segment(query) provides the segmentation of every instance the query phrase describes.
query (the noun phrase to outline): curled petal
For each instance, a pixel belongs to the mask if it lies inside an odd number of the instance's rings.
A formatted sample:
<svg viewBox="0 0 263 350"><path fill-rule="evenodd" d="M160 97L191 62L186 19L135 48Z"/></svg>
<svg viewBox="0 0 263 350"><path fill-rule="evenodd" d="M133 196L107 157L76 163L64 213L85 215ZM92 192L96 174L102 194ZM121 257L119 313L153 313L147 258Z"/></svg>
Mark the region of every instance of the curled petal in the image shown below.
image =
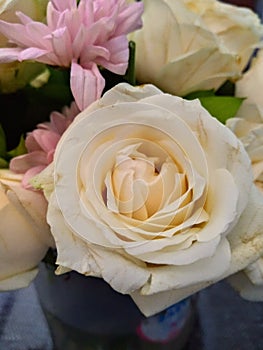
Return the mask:
<svg viewBox="0 0 263 350"><path fill-rule="evenodd" d="M47 165L47 161L46 154L42 151L35 151L30 153L13 158L10 163L10 169L16 173L24 174L22 173L24 173L33 167L44 164Z"/></svg>
<svg viewBox="0 0 263 350"><path fill-rule="evenodd" d="M71 66L71 74L70 83L72 92L79 109L82 110L101 97L102 92L105 85L105 82L98 69L98 68L94 63L90 69L84 69L78 64L73 62Z"/></svg>

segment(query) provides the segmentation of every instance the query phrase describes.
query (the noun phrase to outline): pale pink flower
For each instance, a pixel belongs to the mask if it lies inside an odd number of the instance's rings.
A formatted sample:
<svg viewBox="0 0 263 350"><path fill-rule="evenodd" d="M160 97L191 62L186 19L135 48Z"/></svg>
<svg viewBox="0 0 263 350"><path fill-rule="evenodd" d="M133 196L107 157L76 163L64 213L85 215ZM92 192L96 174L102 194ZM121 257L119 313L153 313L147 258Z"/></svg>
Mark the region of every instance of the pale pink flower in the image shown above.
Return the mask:
<svg viewBox="0 0 263 350"><path fill-rule="evenodd" d="M36 175L46 168L46 166L52 162L55 150L58 142L61 136L79 112L79 110L74 101L70 107L65 107L61 113L55 111L50 114L50 122L45 122L37 125L37 128L28 134L26 138L25 143L28 153L14 158L10 161L10 170L17 173L24 174L22 182L22 186L28 189L32 188L29 181Z"/></svg>
<svg viewBox="0 0 263 350"><path fill-rule="evenodd" d="M6 36L13 47L0 49L0 63L16 61L33 60L52 65L66 67L70 67L71 71L70 84L72 92L78 106L82 110L92 102L100 97L106 83L98 68L98 64L117 74L124 75L127 68L129 54L127 34L141 27L141 17L143 10L143 4L139 2L129 4L124 0L81 0L77 6L77 0L51 0L47 7L47 24L35 21L21 12L16 12L21 23L11 23L0 21L0 32Z"/></svg>

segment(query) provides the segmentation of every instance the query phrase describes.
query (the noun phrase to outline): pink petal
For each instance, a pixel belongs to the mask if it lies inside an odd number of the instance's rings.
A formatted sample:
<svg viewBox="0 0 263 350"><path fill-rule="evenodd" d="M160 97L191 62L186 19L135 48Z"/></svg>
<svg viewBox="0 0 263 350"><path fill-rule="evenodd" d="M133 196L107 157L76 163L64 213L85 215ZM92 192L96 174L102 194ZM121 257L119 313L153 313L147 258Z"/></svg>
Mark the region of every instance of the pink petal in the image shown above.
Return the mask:
<svg viewBox="0 0 263 350"><path fill-rule="evenodd" d="M48 54L49 52L46 50L45 50L32 47L22 50L18 56L18 60L20 61L27 60L38 60L38 59L42 62L48 63L49 64L53 64L51 60L46 61L43 59L42 61L40 58Z"/></svg>
<svg viewBox="0 0 263 350"><path fill-rule="evenodd" d="M36 42L41 44L42 49L43 47L43 40L42 36L48 32L48 27L42 23L38 22L31 22L25 26L21 24L15 23L11 23L5 22L0 20L0 32L7 37L7 38L21 47L28 47L35 46Z"/></svg>
<svg viewBox="0 0 263 350"><path fill-rule="evenodd" d="M55 30L59 29L60 28L67 27L66 22L67 15L69 15L71 19L72 17L73 12L67 9L65 11L59 12L59 14L56 25L56 29Z"/></svg>
<svg viewBox="0 0 263 350"><path fill-rule="evenodd" d="M0 48L0 63L7 63L17 61L20 54L21 50L20 48Z"/></svg>
<svg viewBox="0 0 263 350"><path fill-rule="evenodd" d="M24 25L25 25L33 21L32 19L22 12L18 11L17 10L16 15L20 20L20 22Z"/></svg>
<svg viewBox="0 0 263 350"><path fill-rule="evenodd" d="M28 152L41 151L43 151L39 144L36 140L33 134L33 132L31 132L27 134L25 141L25 145Z"/></svg>
<svg viewBox="0 0 263 350"><path fill-rule="evenodd" d="M58 57L52 52L48 52L43 55L44 56L40 56L37 58L35 58L36 61L47 64L52 65L58 66L60 64L59 61Z"/></svg>
<svg viewBox="0 0 263 350"><path fill-rule="evenodd" d="M17 173L24 173L33 167L41 165L41 166L45 166L48 165L46 157L46 154L42 151L37 151L29 153L13 158L10 162L10 170L11 170Z"/></svg>
<svg viewBox="0 0 263 350"><path fill-rule="evenodd" d="M37 129L33 131L32 134L37 142L40 146L45 152L49 152L50 150L55 149L58 142L60 138L60 135L52 131L46 130Z"/></svg>
<svg viewBox="0 0 263 350"><path fill-rule="evenodd" d="M55 149L51 150L47 153L47 161L49 165L53 160L55 151Z"/></svg>
<svg viewBox="0 0 263 350"><path fill-rule="evenodd" d="M84 69L78 64L72 61L71 70L70 85L74 97L79 109L83 110L93 102L101 97L102 92L105 85L105 81L103 77L102 77L96 64L92 64L91 69Z"/></svg>
<svg viewBox="0 0 263 350"><path fill-rule="evenodd" d="M81 53L84 49L85 51L85 46L87 46L86 39L86 28L85 28L82 23L79 27L78 31L75 36L72 42L72 50L74 54L73 54L75 59L78 59L81 55Z"/></svg>
<svg viewBox="0 0 263 350"><path fill-rule="evenodd" d="M73 55L72 50L71 39L70 34L68 28L64 27L65 28L60 28L53 32L52 35L52 40L53 50L54 54L58 57L60 67L61 66L67 67L70 65Z"/></svg>
<svg viewBox="0 0 263 350"><path fill-rule="evenodd" d="M97 58L99 58L103 59L107 61L110 59L110 54L109 50L105 48L100 46L96 46L90 45L91 46L86 46L80 56L80 65L85 68L86 68L91 65L89 64L92 62L96 62Z"/></svg>
<svg viewBox="0 0 263 350"><path fill-rule="evenodd" d="M103 17L103 18L98 19L94 24L89 27L87 27L88 31L87 40L86 42L89 44L98 43L105 43L112 35L116 24L115 23L112 19L107 17Z"/></svg>
<svg viewBox="0 0 263 350"><path fill-rule="evenodd" d="M47 9L46 19L48 27L52 30L58 29L57 28L57 24L60 14L61 13L56 10L55 10L51 2L48 2Z"/></svg>
<svg viewBox="0 0 263 350"><path fill-rule="evenodd" d="M60 135L62 135L66 129L67 127L67 121L66 117L61 114L61 113L55 111L51 113L50 118L50 125L53 131Z"/></svg>
<svg viewBox="0 0 263 350"><path fill-rule="evenodd" d="M80 112L79 107L78 109L77 105L75 101L72 101L69 107L67 106L63 107L62 112L62 114L66 116L66 117L71 123L75 118Z"/></svg>
<svg viewBox="0 0 263 350"><path fill-rule="evenodd" d="M61 12L66 10L67 9L75 9L77 7L77 3L76 0L51 0L51 2L54 8L59 11Z"/></svg>
<svg viewBox="0 0 263 350"><path fill-rule="evenodd" d="M115 37L107 42L106 41L105 48L110 51L110 56L109 60L103 60L105 59L99 57L94 61L98 64L101 65L114 73L122 75L125 74L128 64L129 54L128 41L125 35L119 37Z"/></svg>
<svg viewBox="0 0 263 350"><path fill-rule="evenodd" d="M25 28L22 24L14 23L10 23L0 20L0 32L10 40L15 43L21 46L24 46L24 42L27 41L27 35L25 32Z"/></svg>
<svg viewBox="0 0 263 350"><path fill-rule="evenodd" d="M92 1L81 1L78 6L79 14L80 14L82 23L87 27L90 27L94 22L94 2Z"/></svg>
<svg viewBox="0 0 263 350"><path fill-rule="evenodd" d="M121 0L107 0L109 1L101 0L94 0L94 7L95 17L95 21L99 20L100 18L107 17L111 18L115 23L116 19L116 18L120 9L123 5L123 1Z"/></svg>
<svg viewBox="0 0 263 350"><path fill-rule="evenodd" d="M126 6L126 8L119 14L117 22L117 28L114 35L118 36L123 34L127 34L133 31L142 27L142 22L141 17L143 13L144 9L144 6L142 2L137 2Z"/></svg>
<svg viewBox="0 0 263 350"><path fill-rule="evenodd" d="M28 23L25 27L27 35L27 40L26 45L29 46L36 46L43 49L51 50L51 42L45 39L51 32L50 28L47 27L44 23L32 21L32 22Z"/></svg>
<svg viewBox="0 0 263 350"><path fill-rule="evenodd" d="M78 106L82 107L100 96L104 85L104 81L95 64L101 64L110 70L118 74L124 74L126 70L128 61L128 42L124 35L141 26L141 16L143 9L143 3L128 4L125 0L83 0L79 3L75 0L50 0L47 7L47 25L41 22L32 21L30 17L18 12L22 24L0 21L0 31L20 48L0 52L0 62L11 62L15 60L33 60L48 64L68 67L73 60L82 66L83 72L72 66L71 86L77 99ZM90 89L90 94L84 96L83 92L88 90L88 81L94 84ZM76 73L83 78L79 82L75 81Z"/></svg>
<svg viewBox="0 0 263 350"><path fill-rule="evenodd" d="M63 107L62 112L62 113L55 111L51 112L50 117L50 122L46 122L38 124L37 128L45 130L49 130L54 132L59 135L62 135L64 132L72 122L77 115L78 115L80 111L77 106L75 102L73 101L69 107L67 106Z"/></svg>

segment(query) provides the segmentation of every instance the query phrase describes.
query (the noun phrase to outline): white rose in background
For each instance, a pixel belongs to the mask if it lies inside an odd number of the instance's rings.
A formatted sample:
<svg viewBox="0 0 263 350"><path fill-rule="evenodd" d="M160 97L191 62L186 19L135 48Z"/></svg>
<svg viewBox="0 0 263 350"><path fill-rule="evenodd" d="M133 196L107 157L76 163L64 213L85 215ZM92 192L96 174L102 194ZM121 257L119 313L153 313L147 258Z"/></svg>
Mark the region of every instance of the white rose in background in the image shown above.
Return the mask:
<svg viewBox="0 0 263 350"><path fill-rule="evenodd" d="M253 60L250 68L236 84L236 90L235 95L238 97L243 97L245 99L235 118L227 119L227 125L243 143L248 153L251 160L254 174L254 180L257 186L263 191L263 103L262 99L263 95L263 52L261 49Z"/></svg>
<svg viewBox="0 0 263 350"><path fill-rule="evenodd" d="M236 82L235 92L236 97L242 97L246 98L246 104L254 104L262 108L263 108L262 92L263 90L263 50L259 50L256 55L253 59L249 68L244 74L240 80Z"/></svg>
<svg viewBox="0 0 263 350"><path fill-rule="evenodd" d="M0 91L6 93L14 92L18 89L23 87L37 75L43 70L42 65L35 63L21 62L23 63L15 62L11 62L13 63L0 64ZM32 19L41 21L45 19L46 11L46 7L49 0L5 0L0 2L0 19L3 20L14 23L17 22L16 11L20 11L31 17ZM6 47L9 45L8 41L4 35L0 34L0 47Z"/></svg>
<svg viewBox="0 0 263 350"><path fill-rule="evenodd" d="M259 51L257 55L253 60L250 68L236 84L236 96L246 98L238 112L236 117L227 120L227 125L243 143L251 160L254 176L254 181L259 190L263 193L263 103L262 99L263 95L263 51ZM243 298L250 300L263 301L263 258L260 258L254 263L248 266L241 272L230 277L229 280L233 287L238 290ZM263 219L261 220L263 226Z"/></svg>
<svg viewBox="0 0 263 350"><path fill-rule="evenodd" d="M130 39L136 41L136 75L139 83L153 83L164 91L177 95L183 96L193 91L219 88L227 79L235 79L239 78L255 46L259 44L263 28L257 15L250 10L222 4L216 1L199 1L195 2L178 0L144 0L145 9L143 19L144 24L142 29L131 34Z"/></svg>
<svg viewBox="0 0 263 350"><path fill-rule="evenodd" d="M0 170L0 219L1 223L0 230L0 288L1 291L25 287L33 280L37 273L37 266L45 255L49 247L54 245L45 217L47 206L46 201L42 194L38 192L25 190L21 186L21 181L22 177L7 170Z"/></svg>
<svg viewBox="0 0 263 350"><path fill-rule="evenodd" d="M263 213L256 214L257 199L251 190L252 177L249 159L242 145L230 130L209 115L197 100L190 102L175 96L165 94L151 85L132 87L127 84L120 84L109 91L97 102L81 113L63 135L56 149L53 166L46 169L35 179L35 185L43 188L49 201L47 219L55 239L58 252L58 274L72 269L86 275L101 277L119 292L130 294L145 314L153 314L211 283L252 263L263 252L263 239L256 245L250 226L250 215L254 217ZM240 235L250 234L249 249L244 252L244 244ZM238 256L242 250L242 259Z"/></svg>
<svg viewBox="0 0 263 350"><path fill-rule="evenodd" d="M226 48L228 52L229 52L236 56L240 72L245 68L256 46L259 46L259 41L263 35L262 26L260 22L260 18L251 10L244 7L236 6L215 0L183 0L188 9L192 11L200 17L203 25L204 25L216 35Z"/></svg>
<svg viewBox="0 0 263 350"><path fill-rule="evenodd" d="M231 118L227 120L226 124L236 135L240 139L244 145L247 152L251 160L254 177L254 181L257 187L263 192L263 107L262 107L244 102L237 114L236 118Z"/></svg>

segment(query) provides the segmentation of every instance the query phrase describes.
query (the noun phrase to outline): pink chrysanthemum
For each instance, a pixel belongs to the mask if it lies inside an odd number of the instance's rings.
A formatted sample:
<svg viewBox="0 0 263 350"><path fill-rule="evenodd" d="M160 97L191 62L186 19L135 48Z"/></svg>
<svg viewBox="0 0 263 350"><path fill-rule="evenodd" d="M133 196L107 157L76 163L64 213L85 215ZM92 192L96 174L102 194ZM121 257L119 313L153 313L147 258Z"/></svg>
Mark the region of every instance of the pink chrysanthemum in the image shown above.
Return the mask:
<svg viewBox="0 0 263 350"><path fill-rule="evenodd" d="M52 65L66 67L70 67L71 71L70 83L72 92L79 109L82 110L92 102L100 97L105 84L104 78L100 75L98 64L117 74L124 74L127 68L129 52L127 34L141 27L141 17L143 10L143 4L139 2L127 4L125 0L80 0L79 4L74 0L51 0L47 7L47 24L34 21L23 13L16 12L22 24L0 21L0 32L7 37L14 47L0 49L0 63L16 61L33 60Z"/></svg>
<svg viewBox="0 0 263 350"><path fill-rule="evenodd" d="M49 122L38 124L36 129L28 134L26 138L25 143L28 153L14 158L10 161L10 170L11 170L17 173L24 174L22 182L23 187L30 189L32 188L29 181L36 175L42 171L49 164L53 161L53 156L58 142L61 136L71 123L77 114L80 112L74 101L69 108L65 107L61 113L55 111L51 113Z"/></svg>

